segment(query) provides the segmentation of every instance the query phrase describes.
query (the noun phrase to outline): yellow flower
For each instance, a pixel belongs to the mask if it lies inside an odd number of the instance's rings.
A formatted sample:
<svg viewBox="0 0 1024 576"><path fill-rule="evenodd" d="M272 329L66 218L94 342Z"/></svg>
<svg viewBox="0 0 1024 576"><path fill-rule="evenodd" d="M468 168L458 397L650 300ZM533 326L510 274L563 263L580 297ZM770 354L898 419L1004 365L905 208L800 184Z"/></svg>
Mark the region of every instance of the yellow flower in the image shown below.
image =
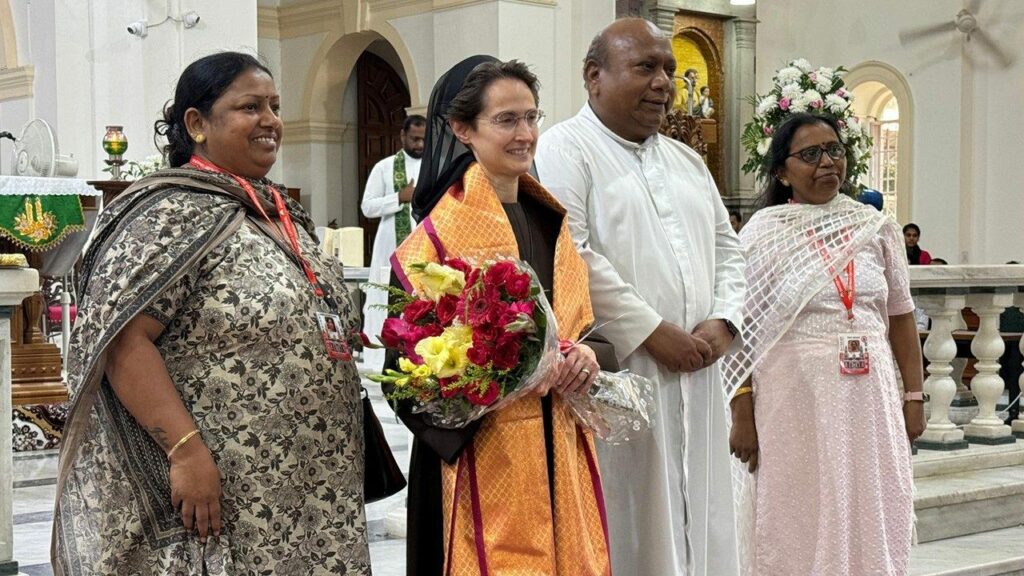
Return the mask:
<svg viewBox="0 0 1024 576"><path fill-rule="evenodd" d="M416 364L407 358L401 357L399 360L399 369L403 372L408 373L412 373L416 370L417 366Z"/></svg>
<svg viewBox="0 0 1024 576"><path fill-rule="evenodd" d="M426 296L436 302L445 294L459 295L465 286L465 278L463 272L437 263L427 263L420 274L420 286Z"/></svg>
<svg viewBox="0 0 1024 576"><path fill-rule="evenodd" d="M421 379L429 377L432 373L429 367L425 365L421 365L416 367L414 371L411 373L413 377L417 379Z"/></svg>
<svg viewBox="0 0 1024 576"><path fill-rule="evenodd" d="M394 383L397 389L406 386L409 382L410 378L408 377L403 377L395 380Z"/></svg>
<svg viewBox="0 0 1024 576"><path fill-rule="evenodd" d="M439 378L446 378L459 375L464 371L468 364L467 353L472 344L472 332L469 327L461 326L453 326L448 328L439 336L426 338L417 343L415 350L417 354L423 358L425 366L429 369L431 373Z"/></svg>

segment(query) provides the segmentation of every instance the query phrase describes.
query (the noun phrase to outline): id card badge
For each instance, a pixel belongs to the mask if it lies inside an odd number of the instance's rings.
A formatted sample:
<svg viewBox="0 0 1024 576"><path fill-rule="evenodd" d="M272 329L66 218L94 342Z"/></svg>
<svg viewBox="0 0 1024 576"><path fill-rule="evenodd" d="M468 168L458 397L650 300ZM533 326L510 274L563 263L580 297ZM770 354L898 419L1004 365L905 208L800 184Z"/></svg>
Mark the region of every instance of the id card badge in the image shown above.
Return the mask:
<svg viewBox="0 0 1024 576"><path fill-rule="evenodd" d="M341 320L338 314L318 312L316 314L317 321L326 350L329 358L333 360L351 360L351 351L344 337Z"/></svg>
<svg viewBox="0 0 1024 576"><path fill-rule="evenodd" d="M866 334L840 334L838 343L839 347L839 362L840 374L845 375L864 375L869 373L870 369L870 361Z"/></svg>

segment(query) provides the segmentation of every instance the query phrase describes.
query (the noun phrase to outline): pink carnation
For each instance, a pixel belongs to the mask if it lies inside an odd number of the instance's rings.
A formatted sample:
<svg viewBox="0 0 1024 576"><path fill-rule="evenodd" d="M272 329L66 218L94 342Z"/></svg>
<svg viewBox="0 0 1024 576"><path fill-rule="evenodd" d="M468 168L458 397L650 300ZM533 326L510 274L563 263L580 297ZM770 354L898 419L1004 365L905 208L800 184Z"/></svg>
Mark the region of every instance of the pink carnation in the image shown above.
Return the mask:
<svg viewBox="0 0 1024 576"><path fill-rule="evenodd" d="M784 111L788 110L789 109L791 104L791 100L788 98L782 98L779 102L779 108Z"/></svg>

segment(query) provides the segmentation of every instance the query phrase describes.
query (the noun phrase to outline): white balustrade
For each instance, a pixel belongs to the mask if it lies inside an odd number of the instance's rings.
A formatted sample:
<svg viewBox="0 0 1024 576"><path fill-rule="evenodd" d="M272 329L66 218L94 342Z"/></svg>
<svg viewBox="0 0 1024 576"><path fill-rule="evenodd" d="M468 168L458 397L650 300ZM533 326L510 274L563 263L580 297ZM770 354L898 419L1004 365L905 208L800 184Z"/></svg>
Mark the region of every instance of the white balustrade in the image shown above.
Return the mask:
<svg viewBox="0 0 1024 576"><path fill-rule="evenodd" d="M1024 265L997 266L911 266L911 285L915 301L932 319L931 329L924 346L924 354L929 363L924 389L929 398L930 417L924 433L917 442L918 448L944 450L966 448L968 442L987 444L1014 443L1017 437L1024 438L1024 419L1018 417L1011 428L999 419L995 409L1004 389L999 361L1005 350L1005 345L999 331L999 316L1008 306L1024 306ZM962 393L958 396L958 384L951 376L953 369L951 363L956 356L957 350L952 331L958 327L960 311L970 305L979 317L979 326L971 344L971 352L977 359L977 373L971 381L971 391L978 404L979 413L962 430L949 419L950 406L957 396L963 405L969 396ZM1024 341L1019 345L1024 353Z"/></svg>
<svg viewBox="0 0 1024 576"><path fill-rule="evenodd" d="M924 353L928 360L928 376L924 383L924 390L930 397L930 417L924 432L917 442L918 447L936 449L955 449L967 447L963 431L956 427L949 419L949 407L957 391L957 383L949 376L953 370L951 362L956 355L956 346L952 334L954 316L959 315L966 302L965 295L930 295L917 297L917 305L922 307L931 319L931 328L924 346Z"/></svg>
<svg viewBox="0 0 1024 576"><path fill-rule="evenodd" d="M999 317L1007 307L1013 303L1014 294L1010 293L969 294L968 304L979 317L979 328L972 342L971 349L972 353L977 359L976 367L977 373L971 381L971 387L979 406L979 413L971 422L964 427L965 438L970 442L989 444L1013 443L1015 439L1012 434L1012 429L996 416L995 407L1004 390L1004 383L999 374L1000 366L999 361L1005 350L1005 345L999 331Z"/></svg>

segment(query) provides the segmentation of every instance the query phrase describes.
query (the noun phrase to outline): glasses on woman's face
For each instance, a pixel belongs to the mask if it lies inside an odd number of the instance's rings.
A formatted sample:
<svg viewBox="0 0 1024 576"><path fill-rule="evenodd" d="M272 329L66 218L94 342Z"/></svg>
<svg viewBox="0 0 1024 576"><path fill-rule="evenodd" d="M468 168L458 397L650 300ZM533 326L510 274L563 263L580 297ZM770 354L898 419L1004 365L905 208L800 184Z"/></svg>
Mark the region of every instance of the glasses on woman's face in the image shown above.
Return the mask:
<svg viewBox="0 0 1024 576"><path fill-rule="evenodd" d="M530 129L538 128L542 125L546 114L540 110L531 110L522 115L518 115L513 112L505 112L487 119L493 126L502 131L510 133L515 131L520 121L525 121L527 127Z"/></svg>
<svg viewBox="0 0 1024 576"><path fill-rule="evenodd" d="M817 165L821 160L823 153L827 154L834 162L846 159L847 148L841 143L835 141L830 143L808 147L787 156L788 157L797 157L808 164Z"/></svg>

